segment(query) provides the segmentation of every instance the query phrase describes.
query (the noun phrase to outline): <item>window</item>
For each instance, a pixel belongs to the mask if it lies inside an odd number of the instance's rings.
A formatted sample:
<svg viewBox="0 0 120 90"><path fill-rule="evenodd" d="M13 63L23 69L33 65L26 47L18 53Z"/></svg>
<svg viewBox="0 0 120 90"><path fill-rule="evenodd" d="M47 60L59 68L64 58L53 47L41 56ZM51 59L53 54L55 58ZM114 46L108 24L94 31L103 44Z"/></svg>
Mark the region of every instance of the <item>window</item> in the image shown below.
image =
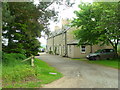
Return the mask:
<svg viewBox="0 0 120 90"><path fill-rule="evenodd" d="M85 53L85 46L81 46L81 53Z"/></svg>
<svg viewBox="0 0 120 90"><path fill-rule="evenodd" d="M112 49L105 49L102 51L106 53L113 52L115 51Z"/></svg>

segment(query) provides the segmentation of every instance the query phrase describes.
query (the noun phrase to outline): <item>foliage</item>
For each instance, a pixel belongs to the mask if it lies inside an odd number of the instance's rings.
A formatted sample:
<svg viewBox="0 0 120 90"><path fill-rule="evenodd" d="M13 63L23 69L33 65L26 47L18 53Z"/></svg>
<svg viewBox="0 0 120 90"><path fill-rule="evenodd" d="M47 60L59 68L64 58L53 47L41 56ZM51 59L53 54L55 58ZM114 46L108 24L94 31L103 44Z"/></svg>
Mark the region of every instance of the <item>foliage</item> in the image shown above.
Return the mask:
<svg viewBox="0 0 120 90"><path fill-rule="evenodd" d="M16 55L13 53L9 54L4 54L4 58L5 57L3 61L3 73L2 71L3 77L2 76L3 80L3 87L10 88L26 88L37 87L41 87L41 84L44 84L49 83L53 81L62 77L62 74L56 71L55 68L54 68L50 66L46 63L45 62L38 59L35 59L34 62L35 66L33 67L31 67L29 63L25 62L21 62L21 60L24 60L22 59L26 57L23 55L19 55L21 54ZM10 61L8 60L12 61L12 63L10 62L7 63L7 66L4 61L7 57L7 61ZM55 75L49 74L49 72L56 73L58 74ZM18 60L13 60L16 59ZM16 57L17 55L18 57ZM17 58L19 57L19 59ZM8 59L9 57L9 60Z"/></svg>
<svg viewBox="0 0 120 90"><path fill-rule="evenodd" d="M8 39L8 45L6 45L4 44L5 40L4 39L3 46L3 51L9 53L19 53L27 55L25 56L30 56L31 54L35 55L39 52L38 48L40 45L40 44L36 38L41 37L41 31L44 31L45 33L49 33L48 29L47 29L49 24L49 20L52 19L54 20L55 12L52 10L48 10L47 7L49 7L50 3L49 2L44 3L42 2L37 6L35 5L31 2L20 2L22 3L16 2L9 2L7 3L3 3L3 38Z"/></svg>
<svg viewBox="0 0 120 90"><path fill-rule="evenodd" d="M120 19L119 21L120 14L118 13L119 11L119 5L120 3L116 2L112 3L114 2L103 2L105 3L100 2L98 3L89 4L87 3L83 3L79 5L80 10L79 11L75 11L76 16L77 16L72 22L72 26L75 26L79 28L74 32L76 39L80 40L79 41L79 45L82 44L92 44L90 45L96 44L100 44L101 42L101 45L107 44L107 45L111 44L116 52L117 52L117 47L120 40L120 27L119 29Z"/></svg>
<svg viewBox="0 0 120 90"><path fill-rule="evenodd" d="M3 16L2 17L3 22L4 20L3 25L4 27L6 23L5 22L11 23L14 19L14 16L11 16L10 11L8 8L9 8L9 5L7 3L3 3L2 6L3 11L4 10L2 13ZM8 17L9 17L9 18L8 19Z"/></svg>
<svg viewBox="0 0 120 90"><path fill-rule="evenodd" d="M16 82L24 80L27 78L31 77L35 77L35 72L29 64L20 64L16 63L19 64L14 66L15 67L7 66L3 66L3 78L2 76L3 80L3 84L7 84L8 83L9 84L13 82ZM21 63L20 61L19 63Z"/></svg>
<svg viewBox="0 0 120 90"><path fill-rule="evenodd" d="M93 19L97 20L95 21L99 20L99 13L96 18L94 14L96 10L95 8L93 11L93 6L91 4L87 4L83 3L79 5L79 8L82 10L78 11L75 11L76 16L78 17L73 19L75 20L72 21L73 24L71 25L79 27L78 28L78 30L74 32L77 39L79 39L80 43L79 41L79 44L85 44L83 43L90 44L95 44L98 42L96 41L99 35L97 32L97 34L92 32L92 30L94 30L96 26L96 23Z"/></svg>
<svg viewBox="0 0 120 90"><path fill-rule="evenodd" d="M53 54L53 51L49 51L49 54Z"/></svg>
<svg viewBox="0 0 120 90"><path fill-rule="evenodd" d="M26 56L22 54L12 53L8 54L3 52L2 55L2 65L5 66L14 66L20 63L20 61L24 60L25 58L26 60Z"/></svg>

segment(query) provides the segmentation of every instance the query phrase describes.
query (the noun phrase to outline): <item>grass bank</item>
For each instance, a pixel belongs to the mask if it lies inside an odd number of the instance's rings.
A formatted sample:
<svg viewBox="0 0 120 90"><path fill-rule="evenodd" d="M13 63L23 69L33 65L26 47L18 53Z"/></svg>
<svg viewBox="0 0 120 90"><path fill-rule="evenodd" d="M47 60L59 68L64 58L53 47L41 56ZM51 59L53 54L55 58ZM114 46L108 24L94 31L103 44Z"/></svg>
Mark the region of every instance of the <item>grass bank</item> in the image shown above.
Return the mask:
<svg viewBox="0 0 120 90"><path fill-rule="evenodd" d="M62 77L62 74L60 73L54 68L50 66L45 62L39 59L35 59L34 62L35 66L33 67L31 67L29 62L21 62L22 58L20 61L20 57L18 60L10 60L13 62L11 63L10 61L10 63L6 65L7 64L3 63L3 68L1 69L3 69L2 73L3 77L2 76L3 80L3 88L32 88L39 87L37 88L41 87L42 84L46 84L58 79ZM12 55L10 55L6 54L9 56L13 56L11 58L15 55L10 54ZM17 55L16 57L18 58ZM54 74L51 74L52 73Z"/></svg>
<svg viewBox="0 0 120 90"><path fill-rule="evenodd" d="M114 59L108 60L97 60L93 61L95 60L90 61L86 59L71 59L73 60L77 60L84 61L91 64L97 64L106 66L118 69L120 69L119 64L119 60Z"/></svg>

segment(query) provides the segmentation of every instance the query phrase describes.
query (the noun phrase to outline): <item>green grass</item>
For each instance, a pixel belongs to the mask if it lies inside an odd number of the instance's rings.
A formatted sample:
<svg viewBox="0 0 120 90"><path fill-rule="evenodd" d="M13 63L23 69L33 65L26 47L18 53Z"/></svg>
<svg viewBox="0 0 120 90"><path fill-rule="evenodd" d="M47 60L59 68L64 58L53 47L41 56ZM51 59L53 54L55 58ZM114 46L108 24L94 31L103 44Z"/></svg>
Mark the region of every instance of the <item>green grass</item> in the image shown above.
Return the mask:
<svg viewBox="0 0 120 90"><path fill-rule="evenodd" d="M59 72L54 68L50 66L46 63L45 62L38 59L36 59L35 62L36 66L37 78L40 79L42 84L46 84L51 82L62 77L62 74ZM56 75L50 74L50 72L54 73L58 73Z"/></svg>
<svg viewBox="0 0 120 90"><path fill-rule="evenodd" d="M94 64L98 64L111 67L115 68L120 69L119 64L118 66L118 61L116 60L98 60L94 61L88 61L89 63Z"/></svg>
<svg viewBox="0 0 120 90"><path fill-rule="evenodd" d="M90 61L86 59L71 59L73 60L77 60L84 61L91 64L97 64L106 66L114 68L120 69L119 65L118 64L119 60L111 59L113 60L100 60Z"/></svg>
<svg viewBox="0 0 120 90"><path fill-rule="evenodd" d="M19 83L8 85L5 87L2 88L37 88L41 87L41 82L39 82L41 81L37 82L30 81L26 83Z"/></svg>
<svg viewBox="0 0 120 90"><path fill-rule="evenodd" d="M12 63L5 65L7 64L4 64L2 70L3 68L3 73L2 71L3 77L2 76L3 81L3 88L31 88L38 87L38 88L42 86L42 84L46 84L58 79L62 77L62 74L58 72L57 71L56 69L50 66L46 63L43 61L39 59L35 59L34 62L35 66L34 67L30 66L30 64L25 62L21 62L19 59L19 61L15 61L15 64L12 65ZM55 75L49 74L49 72L56 73L58 74Z"/></svg>

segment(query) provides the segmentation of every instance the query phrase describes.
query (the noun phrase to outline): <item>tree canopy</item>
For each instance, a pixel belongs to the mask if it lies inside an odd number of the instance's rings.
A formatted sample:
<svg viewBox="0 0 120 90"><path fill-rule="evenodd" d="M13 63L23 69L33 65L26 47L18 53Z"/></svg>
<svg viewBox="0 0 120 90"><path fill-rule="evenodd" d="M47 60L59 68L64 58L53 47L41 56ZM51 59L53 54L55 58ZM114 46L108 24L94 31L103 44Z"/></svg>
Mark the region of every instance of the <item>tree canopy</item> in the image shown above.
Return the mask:
<svg viewBox="0 0 120 90"><path fill-rule="evenodd" d="M3 3L3 8L2 12L3 16L3 34L2 32L3 38L8 39L8 43L9 44L5 45L3 40L3 51L9 53L20 53L24 54L28 56L32 55L30 54L36 55L39 50L38 48L40 47L40 42L35 38L40 37L41 37L41 31L44 31L45 33L49 33L49 30L47 28L48 23L51 18L54 19L55 13L53 10L48 10L47 7L49 7L50 4L51 6L51 2L40 2L38 6L37 6L31 2L10 2L6 3Z"/></svg>
<svg viewBox="0 0 120 90"><path fill-rule="evenodd" d="M75 38L79 40L79 45L82 44L92 44L90 45L99 44L103 45L106 44L111 44L117 53L117 46L120 41L120 11L119 6L120 8L120 3L118 2L96 2L91 4L87 3L83 3L79 5L80 10L79 11L75 11L76 17L72 22L72 26L76 26L78 29L74 32Z"/></svg>

